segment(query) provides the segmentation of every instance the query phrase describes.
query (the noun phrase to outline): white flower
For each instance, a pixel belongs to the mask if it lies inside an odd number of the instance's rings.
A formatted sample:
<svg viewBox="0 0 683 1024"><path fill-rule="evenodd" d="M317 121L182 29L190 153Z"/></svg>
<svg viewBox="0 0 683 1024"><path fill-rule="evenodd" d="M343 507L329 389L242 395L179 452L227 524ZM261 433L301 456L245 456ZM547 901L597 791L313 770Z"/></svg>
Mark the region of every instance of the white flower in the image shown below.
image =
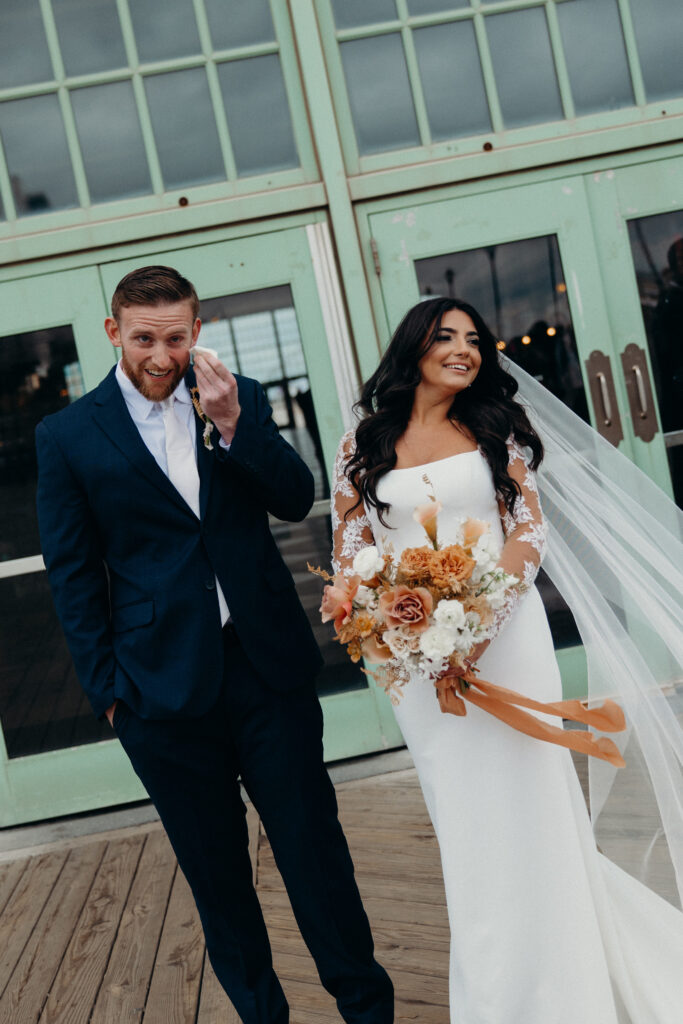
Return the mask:
<svg viewBox="0 0 683 1024"><path fill-rule="evenodd" d="M494 569L500 557L500 547L498 543L488 530L478 540L472 550L472 554L477 564L473 574L473 579L478 582L484 574Z"/></svg>
<svg viewBox="0 0 683 1024"><path fill-rule="evenodd" d="M354 573L360 576L362 580L368 580L383 570L385 562L384 558L380 556L376 546L372 545L362 548L355 556L353 562L353 569Z"/></svg>
<svg viewBox="0 0 683 1024"><path fill-rule="evenodd" d="M367 608L375 604L376 602L376 595L372 589L362 585L359 585L353 599L355 603L362 607Z"/></svg>
<svg viewBox="0 0 683 1024"><path fill-rule="evenodd" d="M419 652L420 640L419 635L413 632L403 630L399 627L385 630L382 636L383 641L389 648L394 656L400 659L406 659L410 654Z"/></svg>
<svg viewBox="0 0 683 1024"><path fill-rule="evenodd" d="M465 612L463 606L460 601L453 599L449 600L443 599L438 603L436 608L433 613L433 619L437 624L454 629L464 626L465 622Z"/></svg>
<svg viewBox="0 0 683 1024"><path fill-rule="evenodd" d="M424 655L430 660L435 661L447 658L453 651L455 644L454 645L455 634L453 630L440 625L432 625L420 635L420 647Z"/></svg>

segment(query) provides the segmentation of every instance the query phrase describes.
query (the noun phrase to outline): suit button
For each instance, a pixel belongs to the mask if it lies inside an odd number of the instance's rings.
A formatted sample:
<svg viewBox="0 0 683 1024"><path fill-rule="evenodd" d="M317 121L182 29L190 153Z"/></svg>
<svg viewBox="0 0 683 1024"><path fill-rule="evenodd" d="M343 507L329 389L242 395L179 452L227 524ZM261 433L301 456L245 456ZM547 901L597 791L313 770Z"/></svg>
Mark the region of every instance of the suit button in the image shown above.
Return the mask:
<svg viewBox="0 0 683 1024"><path fill-rule="evenodd" d="M215 583L215 579L214 578L210 578L205 581L205 586L207 590L214 590L216 585Z"/></svg>

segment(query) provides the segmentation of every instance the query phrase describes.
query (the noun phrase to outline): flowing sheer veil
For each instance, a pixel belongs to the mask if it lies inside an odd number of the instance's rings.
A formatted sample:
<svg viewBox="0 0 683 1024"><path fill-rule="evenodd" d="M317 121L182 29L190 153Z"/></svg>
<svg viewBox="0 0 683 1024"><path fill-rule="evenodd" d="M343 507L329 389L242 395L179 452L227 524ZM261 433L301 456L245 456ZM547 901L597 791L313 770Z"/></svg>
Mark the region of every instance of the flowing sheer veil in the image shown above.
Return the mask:
<svg viewBox="0 0 683 1024"><path fill-rule="evenodd" d="M645 474L530 375L505 359L505 368L520 383L518 396L545 445L546 455L538 474L541 503L549 524L548 549L542 566L572 610L586 652L589 701L613 697L623 706L628 724L627 732L613 736L626 759L626 768L618 769L589 757L590 810L597 843L606 855L670 900L683 899L683 513Z"/></svg>

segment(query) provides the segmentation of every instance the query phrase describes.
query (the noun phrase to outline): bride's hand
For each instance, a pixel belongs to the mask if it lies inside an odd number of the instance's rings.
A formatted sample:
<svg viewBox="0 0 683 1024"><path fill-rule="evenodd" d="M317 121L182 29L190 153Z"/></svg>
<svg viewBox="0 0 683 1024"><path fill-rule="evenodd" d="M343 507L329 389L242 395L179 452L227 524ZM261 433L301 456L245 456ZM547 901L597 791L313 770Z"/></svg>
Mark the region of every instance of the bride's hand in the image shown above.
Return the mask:
<svg viewBox="0 0 683 1024"><path fill-rule="evenodd" d="M475 667L478 660L487 648L491 640L486 640L481 642L473 648L469 655L464 659L464 663L461 668L452 668L448 670L448 675L460 676Z"/></svg>

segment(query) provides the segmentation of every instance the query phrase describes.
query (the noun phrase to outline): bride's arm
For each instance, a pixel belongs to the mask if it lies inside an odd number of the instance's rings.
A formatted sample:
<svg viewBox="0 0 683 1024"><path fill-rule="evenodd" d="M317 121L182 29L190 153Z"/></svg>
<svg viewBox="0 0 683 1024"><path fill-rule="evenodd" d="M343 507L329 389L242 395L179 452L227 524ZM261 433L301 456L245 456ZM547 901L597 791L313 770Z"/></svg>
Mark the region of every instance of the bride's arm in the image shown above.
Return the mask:
<svg viewBox="0 0 683 1024"><path fill-rule="evenodd" d="M518 577L522 586L510 592L503 605L495 614L489 639L476 647L469 660L475 662L511 616L526 592L534 583L544 553L546 534L546 523L541 509L535 475L531 468L525 450L511 437L507 443L509 459L508 474L518 484L520 491L515 501L513 512L508 511L503 501L499 499L499 510L505 536L505 541L497 567Z"/></svg>
<svg viewBox="0 0 683 1024"><path fill-rule="evenodd" d="M358 499L358 493L344 472L344 468L355 449L355 434L352 429L342 437L335 460L333 475L331 502L333 541L332 563L334 572L351 575L354 556L363 546L374 544L371 528L362 503L350 511Z"/></svg>
<svg viewBox="0 0 683 1024"><path fill-rule="evenodd" d="M498 501L505 537L505 541L498 566L507 572L516 575L522 583L522 587L510 593L504 605L497 613L494 620L494 635L497 634L517 606L523 595L533 584L539 570L545 547L547 526L541 509L535 473L531 470L529 459L524 449L511 437L507 443L509 457L508 474L520 488L512 514L507 510L502 500Z"/></svg>

